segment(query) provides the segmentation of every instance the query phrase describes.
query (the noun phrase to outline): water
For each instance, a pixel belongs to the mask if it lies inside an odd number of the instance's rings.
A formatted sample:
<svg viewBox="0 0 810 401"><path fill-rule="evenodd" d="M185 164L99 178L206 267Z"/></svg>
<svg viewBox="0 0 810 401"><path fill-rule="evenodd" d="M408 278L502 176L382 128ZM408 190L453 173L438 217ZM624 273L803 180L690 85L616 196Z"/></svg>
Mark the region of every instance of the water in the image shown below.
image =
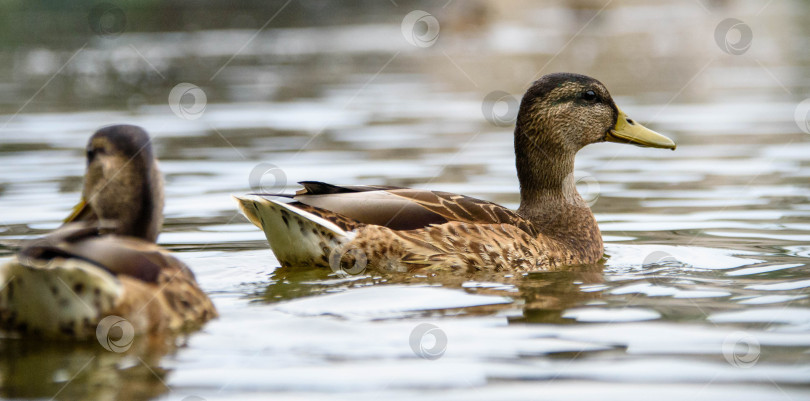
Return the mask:
<svg viewBox="0 0 810 401"><path fill-rule="evenodd" d="M1 116L0 251L5 262L21 241L55 229L80 195L85 140L98 126L123 122L140 125L152 133L167 185L166 223L159 242L190 265L222 315L199 331L166 343L139 338L125 354L106 351L98 343L79 344L0 339L0 396L8 398L128 399L412 399L580 399L591 396L613 399L810 399L810 223L810 136L800 130L793 112L808 92L807 9L803 3L708 2L642 3L615 1L589 22L604 5L598 2L541 7L514 2L482 3L483 17L463 5L389 4L365 11L333 11L340 22L323 26L291 17L270 24L223 69L219 69L256 31L232 26L181 33L126 32L115 38L82 37L69 45L30 44L15 50L14 78L6 77ZM519 95L539 70L583 72L603 80L628 115L677 140L676 152L611 144L590 145L577 156L578 188L591 202L607 245L604 263L556 272L468 277L337 276L328 271L280 269L261 232L239 215L231 195L266 189L296 190L296 181L316 179L334 183L406 185L467 194L515 207L519 201L510 128L491 125L482 115L482 98L496 89ZM439 42L428 48L411 47L402 37L399 23L412 8L432 12L442 24ZM713 35L718 21L731 16L745 20L755 32L752 48L740 57L721 52ZM165 102L170 89L179 82L197 83L209 100L198 120L179 119ZM303 10L323 18L331 12L317 2L293 3L285 11L297 17ZM280 7L279 3L245 26L258 28ZM64 64L64 68L48 86L45 81Z"/></svg>

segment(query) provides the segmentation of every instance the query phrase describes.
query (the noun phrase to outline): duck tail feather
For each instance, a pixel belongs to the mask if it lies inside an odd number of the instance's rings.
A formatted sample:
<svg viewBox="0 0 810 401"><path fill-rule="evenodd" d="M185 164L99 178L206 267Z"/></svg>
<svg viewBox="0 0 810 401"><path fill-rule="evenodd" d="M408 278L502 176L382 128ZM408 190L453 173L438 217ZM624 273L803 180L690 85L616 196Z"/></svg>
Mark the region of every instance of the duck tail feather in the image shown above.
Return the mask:
<svg viewBox="0 0 810 401"><path fill-rule="evenodd" d="M252 195L246 196L234 196L243 214L255 225L263 230L272 250L281 264L287 266L293 265L297 266L328 265L331 251L354 238L355 233L344 230L335 224L323 218L287 203Z"/></svg>

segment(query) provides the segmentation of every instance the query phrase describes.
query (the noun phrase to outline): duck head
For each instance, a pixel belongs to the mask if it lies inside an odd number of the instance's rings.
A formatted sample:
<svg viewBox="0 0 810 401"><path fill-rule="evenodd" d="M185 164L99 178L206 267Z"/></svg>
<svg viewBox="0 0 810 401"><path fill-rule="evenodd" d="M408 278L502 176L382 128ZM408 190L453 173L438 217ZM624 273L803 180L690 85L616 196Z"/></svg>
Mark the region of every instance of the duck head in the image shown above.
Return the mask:
<svg viewBox="0 0 810 401"><path fill-rule="evenodd" d="M89 140L86 149L87 163L82 200L66 222L78 220L100 220L114 225L116 234L141 238L151 242L155 242L162 226L163 192L162 178L155 159L149 136L142 128L131 125L113 125L98 130Z"/></svg>
<svg viewBox="0 0 810 401"><path fill-rule="evenodd" d="M542 77L533 83L522 99L517 117L515 133L515 146L518 175L520 180L522 201L521 210L531 206L537 206L544 201L536 198L557 195L572 199L571 193L576 193L573 178L575 154L586 145L602 142L616 142L656 148L675 149L675 142L645 127L628 117L614 102L606 87L596 79L582 75L567 73L554 73Z"/></svg>
<svg viewBox="0 0 810 401"><path fill-rule="evenodd" d="M675 149L676 145L672 140L649 129L629 118L614 102L606 87L596 79L583 75L567 73L554 73L542 77L533 83L523 97L518 114L516 142L526 146L533 144L559 152L576 152L588 144L607 141L632 144L645 147Z"/></svg>

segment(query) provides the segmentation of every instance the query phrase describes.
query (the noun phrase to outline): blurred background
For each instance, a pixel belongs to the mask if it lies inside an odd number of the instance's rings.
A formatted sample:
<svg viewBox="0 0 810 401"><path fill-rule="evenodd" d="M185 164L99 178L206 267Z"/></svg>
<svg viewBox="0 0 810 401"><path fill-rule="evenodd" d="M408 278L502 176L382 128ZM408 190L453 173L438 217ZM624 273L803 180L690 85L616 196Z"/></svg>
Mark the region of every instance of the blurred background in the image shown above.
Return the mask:
<svg viewBox="0 0 810 401"><path fill-rule="evenodd" d="M773 2L704 0L663 2L582 0L535 3L526 1L470 2L357 1L342 3L314 0L240 2L213 1L202 4L190 2L2 2L0 40L0 109L3 113L1 150L38 149L31 132L66 135L71 148L100 125L125 122L142 124L157 137L162 157L259 162L269 161L285 172L285 183L314 177L297 173L297 160L316 150L330 152L320 161L388 160L393 156L413 160L463 144L475 147L494 132L506 158L510 155L509 127L523 92L533 80L549 72L566 71L592 75L606 84L619 104L636 118L679 139L714 142L715 129L723 133L722 143L774 142L771 134L788 135L793 143L805 138L800 127L807 131L807 106L797 109L808 93L808 6L802 1ZM480 164L463 163L457 149L451 162L438 165L427 175L418 172L376 175L370 167L362 181L415 185L422 183L470 181L466 173L485 173ZM511 161L494 169L506 169L504 193L515 195ZM75 191L80 184L78 169L62 190ZM705 148L714 157L728 156L728 147ZM242 181L230 190L269 185ZM634 151L607 145L608 152L626 154ZM185 85L172 100L171 89ZM354 172L343 179L358 180ZM497 200L517 202L513 196ZM32 132L29 117L37 120Z"/></svg>
<svg viewBox="0 0 810 401"><path fill-rule="evenodd" d="M536 2L510 0L501 2L471 1L464 2L366 1L287 0L231 2L137 1L105 3L89 2L6 1L0 4L3 90L1 106L11 114L21 108L20 100L34 97L24 111L111 109L138 112L140 106L166 103L167 91L179 82L191 82L203 88L211 103L279 101L319 97L341 88L358 89L374 74L382 76L368 84L388 82L422 83L433 94L469 92L472 99L497 89L520 95L529 82L545 73L564 70L592 75L607 83L616 95L633 94L638 101L666 103L677 94L677 103L748 98L801 101L807 89L808 44L807 5L800 1L775 2L716 0L670 1L664 2L580 0ZM741 40L739 58L724 50L717 43L716 27L726 18L739 18L752 37L744 37L732 24L721 33L730 46ZM413 10L424 10L432 19L414 22L410 31L417 37L428 34L418 46L404 39L400 23ZM427 24L436 21L438 34L427 32Z"/></svg>
<svg viewBox="0 0 810 401"><path fill-rule="evenodd" d="M535 399L540 390L551 398L664 399L810 399L810 303L808 299L810 242L810 5L807 1L683 0L436 1L306 0L262 1L10 1L0 1L0 258L8 261L20 242L55 229L80 197L86 139L101 126L117 123L139 124L151 133L167 184L166 223L159 242L187 261L223 316L165 349L138 343L124 354L110 353L94 343L73 346L0 338L0 398L179 399L366 399ZM229 195L257 191L294 191L298 180L415 186L466 194L516 207L519 202L512 138L517 103L533 79L560 70L599 78L628 115L677 141L676 152L611 144L587 146L577 157L578 187L596 214L607 246L604 264L518 277L474 277L461 281L415 277L404 280L365 274L348 278L321 271L280 270L261 232L239 215ZM410 337L425 321L438 327L446 341L437 360L425 359Z"/></svg>

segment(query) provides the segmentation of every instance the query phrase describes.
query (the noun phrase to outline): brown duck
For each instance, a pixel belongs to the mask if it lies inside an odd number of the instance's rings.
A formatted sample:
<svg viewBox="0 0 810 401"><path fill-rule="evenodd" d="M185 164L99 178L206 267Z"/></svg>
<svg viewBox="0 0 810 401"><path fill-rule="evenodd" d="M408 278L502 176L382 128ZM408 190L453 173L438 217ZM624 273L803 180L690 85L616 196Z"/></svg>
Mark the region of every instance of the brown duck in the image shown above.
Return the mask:
<svg viewBox="0 0 810 401"><path fill-rule="evenodd" d="M327 266L336 271L358 273L368 268L380 271L449 271L472 272L480 270L514 272L555 269L568 265L595 263L603 256L602 238L593 214L576 189L573 173L575 154L586 145L608 141L675 150L674 141L644 127L631 119L617 107L603 84L591 77L567 73L545 75L531 85L521 101L514 134L517 171L520 184L521 206L515 211L490 202L452 193L385 186L337 186L319 182L302 182L304 189L292 195L250 195L236 198L242 211L248 219L263 230L274 253L283 266Z"/></svg>
<svg viewBox="0 0 810 401"><path fill-rule="evenodd" d="M116 317L110 324L126 320L132 328L130 333L122 327L124 335L175 331L196 326L217 315L214 305L198 286L192 273L182 262L154 243L162 227L163 185L147 132L136 126L118 125L101 129L90 138L87 148L87 167L82 200L63 226L47 236L26 243L12 261L0 267L0 328L7 332L54 338L81 339L96 337L99 323L108 316Z"/></svg>

